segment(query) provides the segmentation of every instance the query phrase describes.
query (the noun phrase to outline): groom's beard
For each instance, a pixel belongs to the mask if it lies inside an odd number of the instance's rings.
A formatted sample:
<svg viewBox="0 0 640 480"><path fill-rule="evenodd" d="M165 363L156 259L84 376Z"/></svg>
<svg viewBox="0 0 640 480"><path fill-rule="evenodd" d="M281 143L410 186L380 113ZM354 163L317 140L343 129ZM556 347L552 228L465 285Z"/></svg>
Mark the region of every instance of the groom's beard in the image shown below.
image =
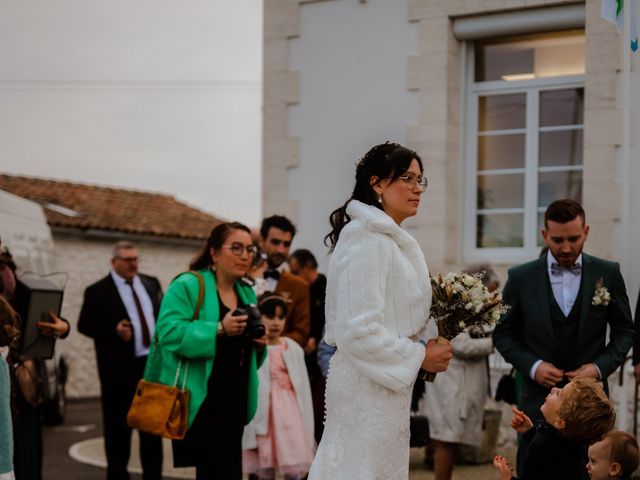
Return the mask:
<svg viewBox="0 0 640 480"><path fill-rule="evenodd" d="M573 265L581 254L584 248L581 246L577 253L572 251L572 252L564 254L560 252L556 255L553 256L559 264L564 267L569 267Z"/></svg>

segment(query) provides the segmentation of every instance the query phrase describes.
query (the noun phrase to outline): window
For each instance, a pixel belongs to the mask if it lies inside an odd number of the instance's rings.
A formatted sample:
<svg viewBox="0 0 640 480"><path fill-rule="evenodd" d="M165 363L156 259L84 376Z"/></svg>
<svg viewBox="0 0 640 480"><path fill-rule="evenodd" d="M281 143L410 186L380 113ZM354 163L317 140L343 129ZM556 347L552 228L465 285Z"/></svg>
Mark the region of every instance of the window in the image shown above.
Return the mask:
<svg viewBox="0 0 640 480"><path fill-rule="evenodd" d="M581 202L582 195L583 145L584 53L585 44L584 29L559 32L485 39L470 45L467 63L466 103L465 182L465 256L472 259L513 261L536 256L541 242L540 231L544 210L554 199L569 197Z"/></svg>

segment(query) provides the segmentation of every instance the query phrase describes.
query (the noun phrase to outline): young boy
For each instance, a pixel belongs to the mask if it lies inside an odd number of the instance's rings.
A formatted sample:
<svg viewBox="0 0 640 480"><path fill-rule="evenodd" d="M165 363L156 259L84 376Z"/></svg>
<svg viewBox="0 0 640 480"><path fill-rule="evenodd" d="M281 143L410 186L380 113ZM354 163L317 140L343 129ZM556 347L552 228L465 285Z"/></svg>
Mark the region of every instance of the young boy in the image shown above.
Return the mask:
<svg viewBox="0 0 640 480"><path fill-rule="evenodd" d="M627 432L613 430L608 432L604 439L590 446L588 452L588 457L589 461L586 467L591 480L601 480L618 479L622 480L629 479L638 467L640 460L640 456L638 444L635 438Z"/></svg>
<svg viewBox="0 0 640 480"><path fill-rule="evenodd" d="M615 413L612 405L602 388L594 379L579 378L573 380L561 389L553 388L540 408L545 420L534 429L530 418L514 407L514 417L511 424L516 431L533 437L525 454L520 480L535 479L573 479L578 480L583 478L586 455L586 446L601 439L614 425ZM505 458L497 455L494 459L494 465L501 473L502 480L512 479L511 469Z"/></svg>

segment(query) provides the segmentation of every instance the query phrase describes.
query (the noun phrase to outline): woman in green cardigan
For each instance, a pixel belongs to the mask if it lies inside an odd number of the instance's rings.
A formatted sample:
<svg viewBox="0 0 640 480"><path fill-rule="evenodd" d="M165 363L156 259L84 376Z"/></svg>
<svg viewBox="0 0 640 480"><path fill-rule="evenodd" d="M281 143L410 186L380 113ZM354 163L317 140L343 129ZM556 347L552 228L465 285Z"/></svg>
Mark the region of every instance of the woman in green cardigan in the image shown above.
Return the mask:
<svg viewBox="0 0 640 480"><path fill-rule="evenodd" d="M249 228L239 223L223 223L213 229L202 251L190 265L190 269L198 271L204 277L204 298L198 319L192 320L199 293L199 279L194 275L185 273L174 280L163 298L156 329L162 368L160 379L172 385L181 357L188 362L188 371L182 363L179 384L187 371L186 386L190 392L189 425L185 439L173 442L174 467L196 466L196 480L227 479L242 479L242 450L241 441L244 425L249 422L255 413L257 402L257 369L264 359L266 338L254 340L244 333L247 315L232 315L236 309L256 302L254 292L242 279L247 272L255 254L255 247L252 243Z"/></svg>

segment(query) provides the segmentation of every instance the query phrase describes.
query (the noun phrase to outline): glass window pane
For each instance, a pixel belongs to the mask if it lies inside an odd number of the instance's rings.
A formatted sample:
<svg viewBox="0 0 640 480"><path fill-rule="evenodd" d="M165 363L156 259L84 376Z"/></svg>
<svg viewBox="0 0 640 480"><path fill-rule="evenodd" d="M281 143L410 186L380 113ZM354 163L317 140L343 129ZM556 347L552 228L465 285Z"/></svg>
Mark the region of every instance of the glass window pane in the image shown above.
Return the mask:
<svg viewBox="0 0 640 480"><path fill-rule="evenodd" d="M556 200L564 198L570 198L581 203L582 199L582 170L578 171L550 172L543 172L539 173L538 197L538 206L545 207Z"/></svg>
<svg viewBox="0 0 640 480"><path fill-rule="evenodd" d="M516 134L514 135L508 135L482 136L478 137L478 170L514 168L524 168L525 154L525 134Z"/></svg>
<svg viewBox="0 0 640 480"><path fill-rule="evenodd" d="M479 131L514 129L525 128L526 114L526 94L517 94L484 96L479 98Z"/></svg>
<svg viewBox="0 0 640 480"><path fill-rule="evenodd" d="M570 130L566 131L541 132L539 136L539 166L562 166L569 165L571 166L583 164L583 134L582 130Z"/></svg>
<svg viewBox="0 0 640 480"><path fill-rule="evenodd" d="M583 125L583 106L584 88L577 88L575 89L569 89L545 91L540 93L540 126L579 125Z"/></svg>
<svg viewBox="0 0 640 480"><path fill-rule="evenodd" d="M478 176L477 205L479 209L502 208L522 208L524 205L524 174L509 174L507 175L486 175Z"/></svg>
<svg viewBox="0 0 640 480"><path fill-rule="evenodd" d="M497 247L523 247L523 214L492 214L490 215L477 215L477 222L478 227L476 244L478 248Z"/></svg>
<svg viewBox="0 0 640 480"><path fill-rule="evenodd" d="M537 246L541 248L546 245L542 236L540 232L543 227L544 229L544 212L538 212L537 233Z"/></svg>
<svg viewBox="0 0 640 480"><path fill-rule="evenodd" d="M483 40L475 43L475 81L479 82L483 81L502 80L512 81L583 74L585 73L585 41L584 30L572 30L549 33L503 37Z"/></svg>

